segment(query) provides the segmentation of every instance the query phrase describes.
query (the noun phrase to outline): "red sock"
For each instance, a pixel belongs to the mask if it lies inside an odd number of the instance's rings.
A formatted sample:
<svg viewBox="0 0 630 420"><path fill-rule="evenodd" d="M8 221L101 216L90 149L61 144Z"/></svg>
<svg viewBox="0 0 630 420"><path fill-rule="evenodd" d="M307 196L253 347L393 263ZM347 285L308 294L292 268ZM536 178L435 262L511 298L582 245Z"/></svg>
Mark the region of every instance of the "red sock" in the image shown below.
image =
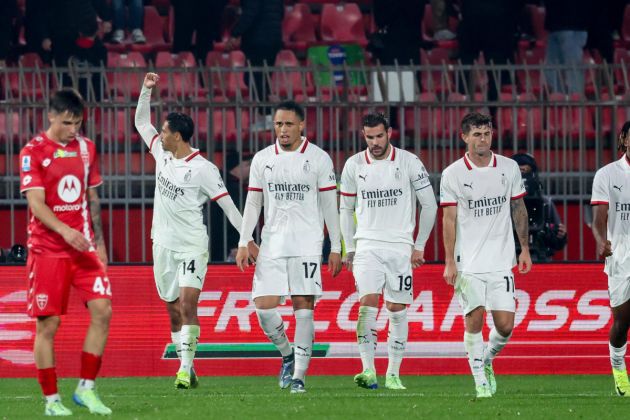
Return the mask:
<svg viewBox="0 0 630 420"><path fill-rule="evenodd" d="M38 381L40 384L44 396L52 395L58 393L57 383L56 368L54 367L43 369L38 369Z"/></svg>
<svg viewBox="0 0 630 420"><path fill-rule="evenodd" d="M95 380L98 372L101 366L102 356L99 356L83 351L81 355L81 366L80 379Z"/></svg>

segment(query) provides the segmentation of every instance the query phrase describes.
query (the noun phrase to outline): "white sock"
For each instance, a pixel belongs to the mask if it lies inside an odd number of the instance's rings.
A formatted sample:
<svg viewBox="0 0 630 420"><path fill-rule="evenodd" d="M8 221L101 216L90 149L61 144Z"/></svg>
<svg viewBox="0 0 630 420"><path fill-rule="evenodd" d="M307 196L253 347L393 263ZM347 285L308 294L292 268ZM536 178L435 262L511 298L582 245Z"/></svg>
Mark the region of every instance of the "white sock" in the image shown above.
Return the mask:
<svg viewBox="0 0 630 420"><path fill-rule="evenodd" d="M80 379L78 383L77 389L82 390L91 390L95 388L95 381L93 380L84 379Z"/></svg>
<svg viewBox="0 0 630 420"><path fill-rule="evenodd" d="M625 370L626 368L625 362L625 358L627 343L622 346L623 347L617 348L613 347L609 342L610 359L612 368L619 370Z"/></svg>
<svg viewBox="0 0 630 420"><path fill-rule="evenodd" d="M491 364L493 360L498 354L505 346L511 337L511 333L509 336L505 337L498 333L498 331L493 327L489 334L488 340L488 344L484 351L484 364Z"/></svg>
<svg viewBox="0 0 630 420"><path fill-rule="evenodd" d="M175 343L176 350L176 354L178 359L181 360L181 346L180 335L180 331L176 331L178 332L171 332L171 340L174 345Z"/></svg>
<svg viewBox="0 0 630 420"><path fill-rule="evenodd" d="M299 379L303 381L308 368L312 353L312 349L314 338L314 331L313 310L309 309L300 309L295 311L296 324L294 341L295 361L295 367L293 379Z"/></svg>
<svg viewBox="0 0 630 420"><path fill-rule="evenodd" d="M46 402L46 403L50 403L58 401L61 401L61 398L59 394L58 393L54 393L56 394L53 394L45 396Z"/></svg>
<svg viewBox="0 0 630 420"><path fill-rule="evenodd" d="M378 308L367 306L360 306L359 311L359 315L357 325L357 340L361 359L363 366L363 370L370 369L375 371L374 358L377 342L376 319L378 311Z"/></svg>
<svg viewBox="0 0 630 420"><path fill-rule="evenodd" d="M388 343L388 353L389 359L387 371L387 375L393 375L398 376L408 337L408 328L407 311L406 308L404 310L395 312L387 311L389 318Z"/></svg>
<svg viewBox="0 0 630 420"><path fill-rule="evenodd" d="M190 373L197 347L198 339L200 335L200 326L194 325L183 325L180 332L181 354L181 363L179 371L184 371Z"/></svg>
<svg viewBox="0 0 630 420"><path fill-rule="evenodd" d="M284 324L277 309L273 308L274 309L256 309L257 316L262 330L279 351L283 357L289 356L293 353L291 347L285 332Z"/></svg>
<svg viewBox="0 0 630 420"><path fill-rule="evenodd" d="M475 382L476 386L487 384L487 380L485 376L483 358L484 351L483 346L483 337L481 332L477 333L464 332L464 344L467 354L470 366Z"/></svg>

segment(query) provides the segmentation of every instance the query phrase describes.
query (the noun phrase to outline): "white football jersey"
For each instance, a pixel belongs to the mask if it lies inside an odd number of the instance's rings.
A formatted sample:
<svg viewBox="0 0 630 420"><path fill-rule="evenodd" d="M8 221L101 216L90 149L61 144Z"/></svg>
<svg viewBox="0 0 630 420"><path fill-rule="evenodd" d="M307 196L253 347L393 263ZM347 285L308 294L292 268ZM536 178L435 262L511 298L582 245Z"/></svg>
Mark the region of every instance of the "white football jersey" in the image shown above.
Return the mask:
<svg viewBox="0 0 630 420"><path fill-rule="evenodd" d="M355 212L357 221L357 227L354 239L406 244L413 245L413 234L416 224L416 192L428 188L433 195L428 174L422 162L414 154L392 146L390 154L387 158L380 160L372 159L367 150L354 155L347 160L342 173L340 191L343 196L356 196Z"/></svg>
<svg viewBox="0 0 630 420"><path fill-rule="evenodd" d="M515 247L511 214L510 201L523 197L526 193L519 168L516 161L493 153L488 167L477 167L466 155L447 167L442 174L440 190L440 206L457 206L455 259L458 271L470 273L482 273L509 270L516 265Z"/></svg>
<svg viewBox="0 0 630 420"><path fill-rule="evenodd" d="M228 194L217 167L201 156L199 151L194 148L192 154L185 158L175 159L171 153L163 150L158 133L149 141L145 140L156 161L156 183L151 236L154 242L169 250L188 253L198 253L207 252L209 240L206 227L203 222L202 207L210 199L215 201Z"/></svg>
<svg viewBox="0 0 630 420"><path fill-rule="evenodd" d="M274 144L256 153L251 164L248 190L263 192L264 224L261 235L260 254L271 258L302 256L322 255L324 224L323 212L320 210L318 192L336 189L336 179L331 158L327 153L304 138L299 148L292 152L283 151L279 144Z"/></svg>
<svg viewBox="0 0 630 420"><path fill-rule="evenodd" d="M607 238L611 241L613 255L606 258L605 271L610 276L622 274L627 276L630 269L630 162L625 155L620 159L611 163L598 170L593 181L591 205L608 204Z"/></svg>

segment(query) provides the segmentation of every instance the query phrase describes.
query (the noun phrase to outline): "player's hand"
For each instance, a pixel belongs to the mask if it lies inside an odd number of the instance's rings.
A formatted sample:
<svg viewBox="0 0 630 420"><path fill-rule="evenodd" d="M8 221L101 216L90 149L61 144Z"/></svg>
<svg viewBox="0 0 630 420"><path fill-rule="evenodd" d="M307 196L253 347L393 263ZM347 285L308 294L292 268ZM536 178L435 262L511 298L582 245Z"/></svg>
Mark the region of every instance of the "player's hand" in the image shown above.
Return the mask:
<svg viewBox="0 0 630 420"><path fill-rule="evenodd" d="M59 231L59 233L65 241L77 251L84 252L88 251L91 245L89 241L84 237L82 233L66 225Z"/></svg>
<svg viewBox="0 0 630 420"><path fill-rule="evenodd" d="M42 40L42 44L41 45L43 50L46 51L51 51L52 47L52 42L50 38L46 38Z"/></svg>
<svg viewBox="0 0 630 420"><path fill-rule="evenodd" d="M329 271L332 275L332 277L336 277L339 273L341 271L342 265L341 258L341 254L336 252L332 252L329 254L328 263L328 269Z"/></svg>
<svg viewBox="0 0 630 420"><path fill-rule="evenodd" d="M532 262L529 250L529 248L523 248L519 256L518 260L518 267L519 273L524 274L528 273L531 270L532 266Z"/></svg>
<svg viewBox="0 0 630 420"><path fill-rule="evenodd" d="M111 32L112 30L112 22L110 21L103 21L102 24L102 29L104 34L107 34Z"/></svg>
<svg viewBox="0 0 630 420"><path fill-rule="evenodd" d="M597 243L597 254L605 258L611 256L612 254L612 248L611 241L609 240L605 240L607 241Z"/></svg>
<svg viewBox="0 0 630 420"><path fill-rule="evenodd" d="M259 247L253 240L248 243L247 248L247 249L249 253L248 261L253 264L256 262L259 252Z"/></svg>
<svg viewBox="0 0 630 420"><path fill-rule="evenodd" d="M106 269L108 265L108 260L107 251L103 243L99 245L97 245L96 250L97 255L103 264Z"/></svg>
<svg viewBox="0 0 630 420"><path fill-rule="evenodd" d="M347 252L344 259L344 263L346 267L347 270L351 272L353 267L353 262L355 254L355 252Z"/></svg>
<svg viewBox="0 0 630 420"><path fill-rule="evenodd" d="M237 267L242 271L246 270L244 269L248 267L249 267L249 254L248 247L239 247L237 253L237 254L235 259Z"/></svg>
<svg viewBox="0 0 630 420"><path fill-rule="evenodd" d="M443 275L443 277L445 281L448 285L454 286L456 282L457 276L457 269L456 265L454 261L450 261L446 263L445 269Z"/></svg>
<svg viewBox="0 0 630 420"><path fill-rule="evenodd" d="M560 239L564 238L565 237L567 232L566 229L565 225L564 225L560 223L558 226L557 238Z"/></svg>
<svg viewBox="0 0 630 420"><path fill-rule="evenodd" d="M424 251L422 251L414 249L411 258L411 264L414 269L418 267L419 267L425 263L424 255Z"/></svg>
<svg viewBox="0 0 630 420"><path fill-rule="evenodd" d="M158 74L150 72L145 75L144 81L143 83L145 88L152 89L156 85L160 78Z"/></svg>

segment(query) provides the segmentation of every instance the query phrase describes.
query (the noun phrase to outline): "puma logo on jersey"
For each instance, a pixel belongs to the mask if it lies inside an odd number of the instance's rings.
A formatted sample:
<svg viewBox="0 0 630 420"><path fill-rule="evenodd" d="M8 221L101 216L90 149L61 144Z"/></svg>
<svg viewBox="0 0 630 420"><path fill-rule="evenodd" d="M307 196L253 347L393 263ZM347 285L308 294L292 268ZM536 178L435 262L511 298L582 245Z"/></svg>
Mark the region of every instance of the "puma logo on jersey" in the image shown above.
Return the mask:
<svg viewBox="0 0 630 420"><path fill-rule="evenodd" d="M268 166L270 165L266 165L265 168L266 169L270 169L268 170L273 171L273 167L276 165Z"/></svg>
<svg viewBox="0 0 630 420"><path fill-rule="evenodd" d="M367 175L359 175L358 177L364 181L365 183L366 181L366 179Z"/></svg>
<svg viewBox="0 0 630 420"><path fill-rule="evenodd" d="M622 192L622 185L619 186L613 185L613 188L619 190L619 192Z"/></svg>
<svg viewBox="0 0 630 420"><path fill-rule="evenodd" d="M309 348L310 347L304 347L296 346L296 347L304 352L307 352Z"/></svg>
<svg viewBox="0 0 630 420"><path fill-rule="evenodd" d="M472 185L474 184L472 182L469 184L464 183L463 186L466 187L470 188L471 190L473 189Z"/></svg>
<svg viewBox="0 0 630 420"><path fill-rule="evenodd" d="M316 281L315 284L319 287L321 288L322 287L320 283Z"/></svg>

